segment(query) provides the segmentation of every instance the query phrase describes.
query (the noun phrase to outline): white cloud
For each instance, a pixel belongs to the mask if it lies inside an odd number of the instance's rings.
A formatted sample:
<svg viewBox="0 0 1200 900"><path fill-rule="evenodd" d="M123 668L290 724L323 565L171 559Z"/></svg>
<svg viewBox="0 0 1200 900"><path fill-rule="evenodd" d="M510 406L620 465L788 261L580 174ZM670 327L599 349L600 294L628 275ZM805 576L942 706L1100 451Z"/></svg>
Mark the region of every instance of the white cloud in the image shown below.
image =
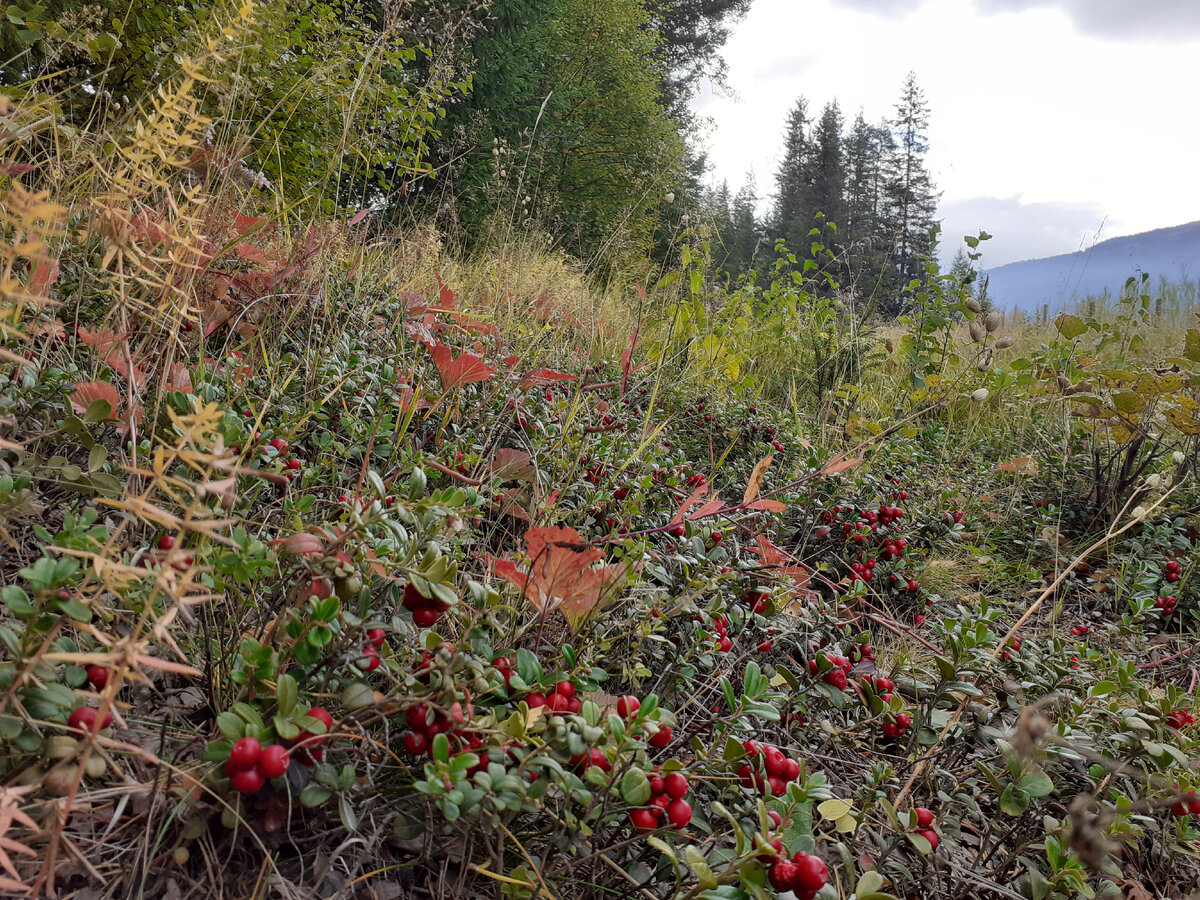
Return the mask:
<svg viewBox="0 0 1200 900"><path fill-rule="evenodd" d="M1180 101L1195 78L1200 36L1200 3L1189 2L1179 30L1153 38L1166 27L1158 13L1147 17L1160 24L1119 29L1120 12L1154 5L1101 0L890 0L885 4L864 0L758 0L726 45L731 97L697 97L695 109L715 121L707 143L716 174L736 188L749 168L757 172L760 192L767 195L778 164L784 118L798 94L807 96L814 115L835 95L850 121L860 107L873 122L891 113L906 73L914 69L931 107L929 165L941 190L944 212L969 207L985 214L980 198L992 198L999 222L978 224L995 234L990 264L1001 264L1000 250L1038 256L1076 250L1083 231L1106 219L1105 237L1200 220L1200 177L1195 176L1195 148L1200 145L1200 120Z"/></svg>

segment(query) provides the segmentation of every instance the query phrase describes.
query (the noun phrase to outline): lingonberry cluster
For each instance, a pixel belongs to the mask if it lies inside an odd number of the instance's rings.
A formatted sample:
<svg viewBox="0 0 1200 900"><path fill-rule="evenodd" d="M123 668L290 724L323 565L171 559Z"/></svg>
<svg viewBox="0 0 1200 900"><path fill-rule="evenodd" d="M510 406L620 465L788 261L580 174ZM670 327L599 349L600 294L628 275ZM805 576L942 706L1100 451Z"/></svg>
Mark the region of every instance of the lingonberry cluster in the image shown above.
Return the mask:
<svg viewBox="0 0 1200 900"><path fill-rule="evenodd" d="M258 738L248 736L240 739L233 744L225 766L225 770L234 789L244 795L257 793L264 785L267 780L283 776L288 768L290 761L287 749L281 744L273 743L264 748Z"/></svg>
<svg viewBox="0 0 1200 900"><path fill-rule="evenodd" d="M742 786L754 790L765 796L782 796L788 784L800 778L801 767L799 762L786 756L777 747L748 740L743 743L743 747L751 762L739 764L737 775Z"/></svg>
<svg viewBox="0 0 1200 900"><path fill-rule="evenodd" d="M574 683L569 680L565 680L557 683L549 693L545 694L539 691L531 691L526 699L527 705L531 708L547 707L552 712L561 713L576 714L580 712L582 705L581 701L575 696L576 690Z"/></svg>
<svg viewBox="0 0 1200 900"><path fill-rule="evenodd" d="M1175 583L1179 581L1182 573L1182 567L1178 560L1171 559L1165 564L1165 580L1169 583Z"/></svg>
<svg viewBox="0 0 1200 900"><path fill-rule="evenodd" d="M810 660L809 665L810 673L815 676L822 672L821 679L839 690L843 690L849 685L849 675L851 668L851 661L844 656L832 654L824 654L823 659L827 665L833 667L828 669L816 659Z"/></svg>
<svg viewBox="0 0 1200 900"><path fill-rule="evenodd" d="M830 878L826 864L818 857L799 851L789 858L784 855L782 843L778 838L770 844L775 851L775 858L768 870L768 878L772 886L779 892L791 891L801 900L812 900Z"/></svg>
<svg viewBox="0 0 1200 900"><path fill-rule="evenodd" d="M939 836L934 827L934 815L930 809L923 807L917 807L912 811L916 814L917 825L910 832L920 836L929 842L931 849L936 849L939 842Z"/></svg>
<svg viewBox="0 0 1200 900"><path fill-rule="evenodd" d="M889 678L883 676L867 674L861 679L863 684L874 692L884 704L889 703L893 696L894 687L894 682Z"/></svg>
<svg viewBox="0 0 1200 900"><path fill-rule="evenodd" d="M429 753L435 738L440 734L445 734L455 752L472 751L484 746L480 733L460 727L469 722L474 714L473 702L468 698L465 703L456 700L443 712L423 702L412 705L405 711L405 721L411 730L404 735L402 742L406 752L413 757L420 757Z"/></svg>
<svg viewBox="0 0 1200 900"><path fill-rule="evenodd" d="M655 772L649 778L651 798L648 806L635 808L630 811L631 823L636 830L643 833L652 831L659 827L659 818L664 815L670 827L681 830L690 823L693 813L690 803L684 799L689 789L689 784L685 776L679 772L672 772L664 776Z"/></svg>
<svg viewBox="0 0 1200 900"><path fill-rule="evenodd" d="M1174 595L1170 596L1156 598L1154 607L1162 611L1164 617L1172 616L1175 611L1177 603L1177 599Z"/></svg>
<svg viewBox="0 0 1200 900"><path fill-rule="evenodd" d="M362 654L355 662L360 669L367 672L373 671L381 665L382 661L380 650L386 642L386 631L381 628L372 628L367 630L366 637L362 650Z"/></svg>

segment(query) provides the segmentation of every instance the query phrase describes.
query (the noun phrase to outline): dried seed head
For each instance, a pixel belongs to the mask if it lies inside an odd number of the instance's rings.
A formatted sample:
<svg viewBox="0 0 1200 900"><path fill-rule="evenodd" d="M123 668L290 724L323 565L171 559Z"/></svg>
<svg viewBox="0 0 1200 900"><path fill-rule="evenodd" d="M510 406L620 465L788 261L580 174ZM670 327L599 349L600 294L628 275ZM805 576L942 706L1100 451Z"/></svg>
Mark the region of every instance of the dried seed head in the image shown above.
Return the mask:
<svg viewBox="0 0 1200 900"><path fill-rule="evenodd" d="M992 368L993 360L993 353L989 349L977 363L977 370L981 372L987 372Z"/></svg>
<svg viewBox="0 0 1200 900"><path fill-rule="evenodd" d="M1186 459L1185 454L1181 451L1174 451L1172 455L1172 460L1175 465L1183 465Z"/></svg>
<svg viewBox="0 0 1200 900"><path fill-rule="evenodd" d="M993 311L985 317L984 322L986 329L988 333L993 333L1001 327L1002 323L1002 318L999 313Z"/></svg>
<svg viewBox="0 0 1200 900"><path fill-rule="evenodd" d="M1107 838L1105 831L1108 816L1104 813L1093 812L1094 798L1086 795L1079 795L1069 806L1069 819L1071 823L1070 845L1079 860L1092 870L1100 870L1109 854L1114 850L1113 844Z"/></svg>
<svg viewBox="0 0 1200 900"><path fill-rule="evenodd" d="M971 321L968 325L968 330L973 342L982 342L986 336L987 331L983 323L976 321Z"/></svg>
<svg viewBox="0 0 1200 900"><path fill-rule="evenodd" d="M972 312L977 314L982 312L982 306L975 298L969 298L964 301L964 306Z"/></svg>
<svg viewBox="0 0 1200 900"><path fill-rule="evenodd" d="M979 388L971 394L971 399L973 402L980 403L984 402L988 398L990 391L986 388Z"/></svg>
<svg viewBox="0 0 1200 900"><path fill-rule="evenodd" d="M1013 346L1015 342L1014 338L1010 336L1005 336L997 340L995 344L995 349L1006 349Z"/></svg>
<svg viewBox="0 0 1200 900"><path fill-rule="evenodd" d="M1061 373L1057 375L1057 383L1060 389L1064 392L1070 391L1072 387L1071 380Z"/></svg>

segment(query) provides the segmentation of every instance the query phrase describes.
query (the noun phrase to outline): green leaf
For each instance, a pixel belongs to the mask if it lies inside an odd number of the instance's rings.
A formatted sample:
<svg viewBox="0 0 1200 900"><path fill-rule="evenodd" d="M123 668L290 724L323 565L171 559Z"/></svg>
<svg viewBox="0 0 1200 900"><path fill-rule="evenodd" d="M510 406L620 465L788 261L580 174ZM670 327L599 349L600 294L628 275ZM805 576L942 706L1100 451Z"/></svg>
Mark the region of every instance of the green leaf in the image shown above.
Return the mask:
<svg viewBox="0 0 1200 900"><path fill-rule="evenodd" d="M647 776L641 768L633 765L621 779L620 788L621 796L625 803L631 806L640 806L648 803L651 797L651 790Z"/></svg>
<svg viewBox="0 0 1200 900"><path fill-rule="evenodd" d="M96 399L89 406L83 417L83 421L87 424L96 424L112 418L113 409L109 401L102 399Z"/></svg>
<svg viewBox="0 0 1200 900"><path fill-rule="evenodd" d="M861 897L864 895L873 893L877 891L882 887L883 879L881 875L875 870L870 870L863 873L859 880L855 890L857 896Z"/></svg>
<svg viewBox="0 0 1200 900"><path fill-rule="evenodd" d="M1060 314L1055 321L1055 325L1060 334L1068 340L1072 340L1086 333L1088 327L1084 320L1077 316L1066 314Z"/></svg>
<svg viewBox="0 0 1200 900"><path fill-rule="evenodd" d="M241 738L244 734L246 723L238 716L234 712L226 711L219 714L217 718L217 723L218 727L224 736L231 741L235 741Z"/></svg>
<svg viewBox="0 0 1200 900"><path fill-rule="evenodd" d="M718 880L712 871L703 853L696 846L688 845L685 849L685 856L688 867L699 883L700 887L706 890L712 890L718 887Z"/></svg>
<svg viewBox="0 0 1200 900"><path fill-rule="evenodd" d="M289 674L284 674L279 677L276 690L276 697L280 714L284 716L290 716L295 709L298 698L298 686L294 677Z"/></svg>
<svg viewBox="0 0 1200 900"><path fill-rule="evenodd" d="M1018 790L1028 798L1037 798L1047 796L1053 792L1054 786L1052 780L1043 771L1035 771L1023 777L1018 784Z"/></svg>
<svg viewBox="0 0 1200 900"><path fill-rule="evenodd" d="M434 737L431 749L431 755L435 761L443 763L447 762L449 758L449 743L448 739L444 733L440 733Z"/></svg>
<svg viewBox="0 0 1200 900"><path fill-rule="evenodd" d="M331 791L316 784L311 783L302 790L298 801L305 807L312 808L319 806L326 802L332 795Z"/></svg>

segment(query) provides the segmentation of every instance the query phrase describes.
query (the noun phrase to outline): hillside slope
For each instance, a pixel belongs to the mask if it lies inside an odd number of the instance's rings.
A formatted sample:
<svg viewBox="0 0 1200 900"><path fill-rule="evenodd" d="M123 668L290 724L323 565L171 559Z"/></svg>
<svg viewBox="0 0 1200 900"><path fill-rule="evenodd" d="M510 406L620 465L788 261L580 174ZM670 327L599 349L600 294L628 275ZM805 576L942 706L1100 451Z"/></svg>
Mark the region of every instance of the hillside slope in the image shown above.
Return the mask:
<svg viewBox="0 0 1200 900"><path fill-rule="evenodd" d="M1200 221L1188 224L1105 240L1083 251L1040 259L1012 263L989 270L989 294L1000 308L1038 309L1048 303L1052 309L1070 304L1074 300L1108 291L1116 293L1130 276L1143 272L1149 273L1154 283L1161 277L1177 282L1200 271Z"/></svg>

